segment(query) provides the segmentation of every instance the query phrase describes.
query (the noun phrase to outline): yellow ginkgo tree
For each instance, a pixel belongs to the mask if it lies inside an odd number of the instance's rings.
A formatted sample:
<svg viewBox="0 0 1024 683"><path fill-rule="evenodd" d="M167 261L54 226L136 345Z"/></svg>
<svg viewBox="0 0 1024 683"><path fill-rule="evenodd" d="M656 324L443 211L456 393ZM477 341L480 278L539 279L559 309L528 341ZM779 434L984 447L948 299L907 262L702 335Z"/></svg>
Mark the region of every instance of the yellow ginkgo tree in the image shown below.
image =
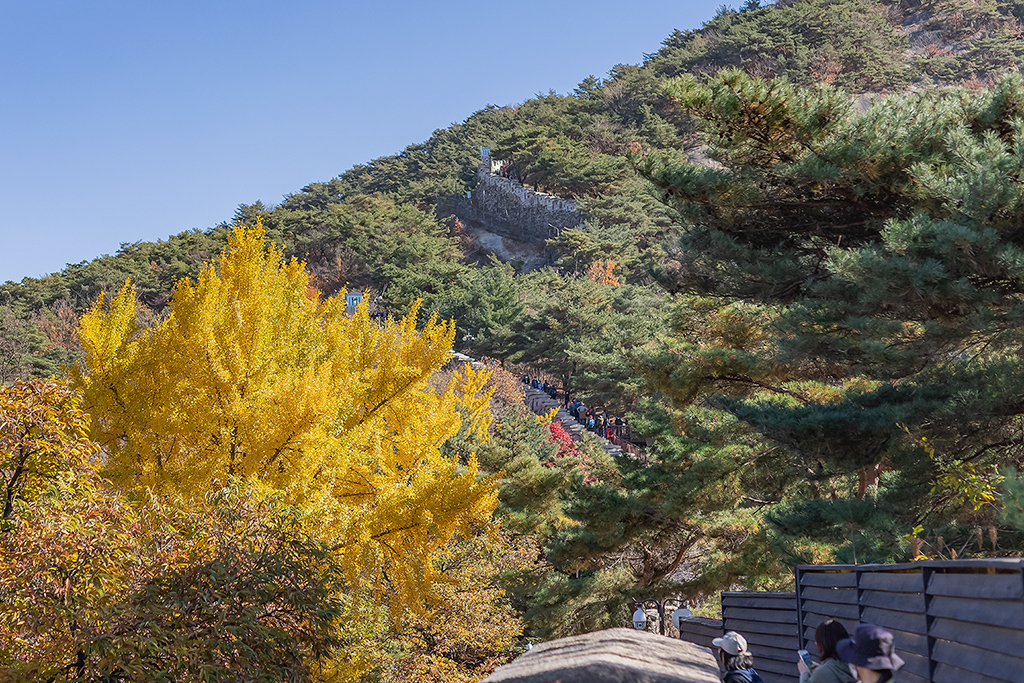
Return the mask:
<svg viewBox="0 0 1024 683"><path fill-rule="evenodd" d="M351 590L371 591L378 599L417 605L435 578L430 558L453 538L488 520L496 504L496 483L479 475L474 458L462 463L443 457L438 448L467 421L483 435L490 424L485 374L467 370L441 390L427 381L448 360L455 328L434 318L417 328L415 308L402 319L374 320L364 306L348 315L343 295L323 300L317 295L302 262L285 260L279 248L267 244L261 227L236 229L225 252L203 268L197 279L180 281L163 317L149 326L140 326L135 294L129 282L115 296L102 296L80 321L80 336L86 359L71 373L83 391L85 408L92 416L91 436L105 450L105 475L124 489L142 488L194 500L235 477L281 492L286 502L301 505L343 561Z"/></svg>

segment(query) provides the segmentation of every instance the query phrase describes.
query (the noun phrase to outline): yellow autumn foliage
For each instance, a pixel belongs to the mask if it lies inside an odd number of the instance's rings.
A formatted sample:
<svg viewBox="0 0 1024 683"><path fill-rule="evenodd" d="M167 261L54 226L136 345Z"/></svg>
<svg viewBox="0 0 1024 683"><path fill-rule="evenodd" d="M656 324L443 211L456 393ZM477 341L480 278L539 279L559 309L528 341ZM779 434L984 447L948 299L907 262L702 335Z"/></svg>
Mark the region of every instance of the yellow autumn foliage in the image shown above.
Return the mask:
<svg viewBox="0 0 1024 683"><path fill-rule="evenodd" d="M103 295L79 322L85 362L72 371L92 420L92 436L106 451L105 475L125 489L146 488L196 499L235 476L281 492L286 502L302 505L316 522L318 533L335 547L348 571L349 590L370 591L383 603L418 605L435 579L431 557L458 533L465 535L489 519L497 501L495 481L479 477L475 459L460 464L440 455L439 446L458 431L465 418L481 435L489 428L487 374L469 369L443 389L428 387L428 380L448 359L454 335L454 325L432 318L418 330L415 308L401 319L373 320L364 306L347 316L344 294L324 300L310 293L310 279L301 261L285 261L280 249L266 243L262 227L236 229L224 254L205 266L197 279L179 282L165 316L146 328L137 323L136 295L129 282L114 296Z"/></svg>

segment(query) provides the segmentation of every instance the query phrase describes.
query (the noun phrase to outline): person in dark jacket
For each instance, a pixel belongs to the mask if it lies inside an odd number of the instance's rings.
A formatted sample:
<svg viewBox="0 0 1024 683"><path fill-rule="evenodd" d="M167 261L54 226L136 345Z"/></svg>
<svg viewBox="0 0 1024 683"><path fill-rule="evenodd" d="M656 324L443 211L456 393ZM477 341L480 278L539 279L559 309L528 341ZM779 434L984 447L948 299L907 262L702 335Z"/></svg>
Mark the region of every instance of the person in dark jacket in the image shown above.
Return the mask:
<svg viewBox="0 0 1024 683"><path fill-rule="evenodd" d="M723 683L763 683L762 679L753 667L752 655L748 649L746 639L734 630L726 633L720 638L715 638L712 642L713 646L720 648L720 659L724 673L722 677Z"/></svg>
<svg viewBox="0 0 1024 683"><path fill-rule="evenodd" d="M857 680L863 683L893 683L894 673L905 664L904 660L895 653L893 633L873 624L859 624L851 637L839 641L836 646L836 650L841 660L853 666L857 672Z"/></svg>
<svg viewBox="0 0 1024 683"><path fill-rule="evenodd" d="M851 673L847 664L841 661L836 650L838 642L849 637L847 630L840 622L829 619L819 624L815 632L815 643L819 654L820 664L808 669L801 658L798 662L799 674L799 683L854 683L855 679Z"/></svg>

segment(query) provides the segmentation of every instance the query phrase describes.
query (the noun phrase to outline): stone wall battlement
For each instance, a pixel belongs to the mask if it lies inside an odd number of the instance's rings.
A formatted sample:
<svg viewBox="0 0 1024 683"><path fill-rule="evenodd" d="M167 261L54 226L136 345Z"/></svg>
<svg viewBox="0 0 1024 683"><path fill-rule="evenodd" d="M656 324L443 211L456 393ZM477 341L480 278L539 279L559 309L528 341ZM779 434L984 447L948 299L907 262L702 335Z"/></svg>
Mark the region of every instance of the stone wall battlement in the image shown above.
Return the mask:
<svg viewBox="0 0 1024 683"><path fill-rule="evenodd" d="M472 209L473 217L494 232L524 241L538 242L557 236L563 228L577 228L582 226L584 219L575 201L535 191L515 181L492 173L493 164L488 158L479 165L477 179L477 187L472 197Z"/></svg>

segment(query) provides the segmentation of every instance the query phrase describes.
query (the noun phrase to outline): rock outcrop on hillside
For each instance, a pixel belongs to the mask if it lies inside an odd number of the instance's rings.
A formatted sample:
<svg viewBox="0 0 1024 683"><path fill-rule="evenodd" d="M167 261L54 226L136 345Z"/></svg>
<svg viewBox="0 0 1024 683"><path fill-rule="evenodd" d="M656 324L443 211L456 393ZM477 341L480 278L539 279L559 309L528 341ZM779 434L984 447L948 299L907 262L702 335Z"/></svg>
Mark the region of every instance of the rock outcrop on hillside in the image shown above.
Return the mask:
<svg viewBox="0 0 1024 683"><path fill-rule="evenodd" d="M719 670L709 650L686 642L625 628L615 628L556 640L538 645L514 661L499 668L480 683L620 683L627 680L633 683L720 683Z"/></svg>

